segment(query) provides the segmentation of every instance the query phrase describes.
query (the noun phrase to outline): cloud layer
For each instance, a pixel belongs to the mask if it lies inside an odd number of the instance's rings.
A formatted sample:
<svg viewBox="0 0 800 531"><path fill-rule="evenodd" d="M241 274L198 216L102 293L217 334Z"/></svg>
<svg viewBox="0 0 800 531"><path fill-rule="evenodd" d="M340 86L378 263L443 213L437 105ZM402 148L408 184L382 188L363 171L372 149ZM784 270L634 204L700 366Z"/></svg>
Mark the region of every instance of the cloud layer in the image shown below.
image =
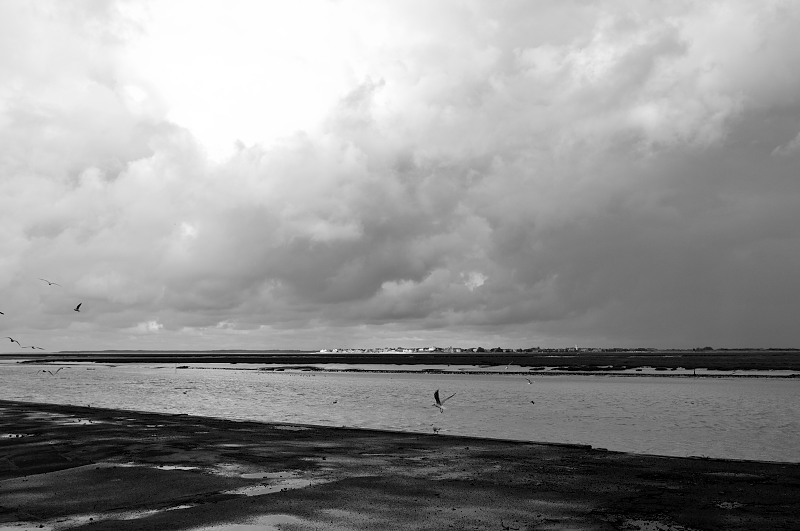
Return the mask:
<svg viewBox="0 0 800 531"><path fill-rule="evenodd" d="M273 13L260 3L126 3L0 2L0 231L3 243L0 271L4 333L25 335L53 350L80 348L302 348L412 344L688 346L798 346L800 333L794 323L800 307L800 8L793 2L546 3L514 2L311 2L294 12ZM37 278L55 278L63 287L48 287ZM70 311L81 300L81 314Z"/></svg>

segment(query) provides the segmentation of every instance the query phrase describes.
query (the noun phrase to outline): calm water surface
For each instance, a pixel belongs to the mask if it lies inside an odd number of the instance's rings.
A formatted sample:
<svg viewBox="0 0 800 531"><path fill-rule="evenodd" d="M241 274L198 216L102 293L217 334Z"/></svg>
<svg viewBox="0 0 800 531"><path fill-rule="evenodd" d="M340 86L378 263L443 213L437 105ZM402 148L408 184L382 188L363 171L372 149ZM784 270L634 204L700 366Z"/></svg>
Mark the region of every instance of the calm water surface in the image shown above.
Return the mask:
<svg viewBox="0 0 800 531"><path fill-rule="evenodd" d="M620 377L606 376L557 376L533 377L533 385L515 374L474 375L276 372L245 370L231 364L231 370L199 368L177 369L172 365L69 365L54 376L41 372L43 367L54 371L57 366L25 365L0 361L0 398L9 399L189 414L251 420L378 428L431 433L435 427L442 433L553 442L580 443L613 450L676 456L691 456L800 462L800 383L797 379ZM444 397L457 392L442 415L432 404L436 388Z"/></svg>

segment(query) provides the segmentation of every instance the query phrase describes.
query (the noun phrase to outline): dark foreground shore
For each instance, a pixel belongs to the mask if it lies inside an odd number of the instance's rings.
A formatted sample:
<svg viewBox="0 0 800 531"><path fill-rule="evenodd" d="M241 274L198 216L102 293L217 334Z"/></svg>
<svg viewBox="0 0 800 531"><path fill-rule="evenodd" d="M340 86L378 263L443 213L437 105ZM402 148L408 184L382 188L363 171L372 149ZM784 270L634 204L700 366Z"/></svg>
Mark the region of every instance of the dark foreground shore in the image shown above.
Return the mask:
<svg viewBox="0 0 800 531"><path fill-rule="evenodd" d="M179 529L264 530L275 529L343 530L348 529L491 529L504 530L560 529L705 530L800 529L800 464L791 464L660 457L611 452L579 446L525 443L471 438L251 422L0 400L0 529L168 530Z"/></svg>

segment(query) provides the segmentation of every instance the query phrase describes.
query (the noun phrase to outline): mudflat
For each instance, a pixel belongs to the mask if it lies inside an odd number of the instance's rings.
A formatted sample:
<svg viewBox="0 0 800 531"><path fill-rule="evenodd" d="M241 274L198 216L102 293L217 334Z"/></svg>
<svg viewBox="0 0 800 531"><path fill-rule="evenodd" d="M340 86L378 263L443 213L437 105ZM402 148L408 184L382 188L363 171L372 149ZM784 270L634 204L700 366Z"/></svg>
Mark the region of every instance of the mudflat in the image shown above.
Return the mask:
<svg viewBox="0 0 800 531"><path fill-rule="evenodd" d="M0 529L168 530L189 529L249 530L290 529L340 530L349 529L423 530L460 529L533 530L555 529L704 530L800 529L800 464L664 457L605 451L581 446L302 425L234 421L212 418L0 400Z"/></svg>

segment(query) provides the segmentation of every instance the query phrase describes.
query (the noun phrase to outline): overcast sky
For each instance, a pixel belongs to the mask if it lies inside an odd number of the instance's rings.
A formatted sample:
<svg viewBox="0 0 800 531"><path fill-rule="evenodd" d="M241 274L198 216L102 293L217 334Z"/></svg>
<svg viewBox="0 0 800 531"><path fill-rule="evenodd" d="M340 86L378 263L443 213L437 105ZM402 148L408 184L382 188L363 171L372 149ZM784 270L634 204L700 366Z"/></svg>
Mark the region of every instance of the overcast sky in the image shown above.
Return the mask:
<svg viewBox="0 0 800 531"><path fill-rule="evenodd" d="M317 348L398 345L504 346L800 347L800 3L793 0L711 1L496 1L440 0L267 2L174 0L154 2L0 0L0 308L1 333L50 350L107 349ZM5 339L0 352L15 351Z"/></svg>

